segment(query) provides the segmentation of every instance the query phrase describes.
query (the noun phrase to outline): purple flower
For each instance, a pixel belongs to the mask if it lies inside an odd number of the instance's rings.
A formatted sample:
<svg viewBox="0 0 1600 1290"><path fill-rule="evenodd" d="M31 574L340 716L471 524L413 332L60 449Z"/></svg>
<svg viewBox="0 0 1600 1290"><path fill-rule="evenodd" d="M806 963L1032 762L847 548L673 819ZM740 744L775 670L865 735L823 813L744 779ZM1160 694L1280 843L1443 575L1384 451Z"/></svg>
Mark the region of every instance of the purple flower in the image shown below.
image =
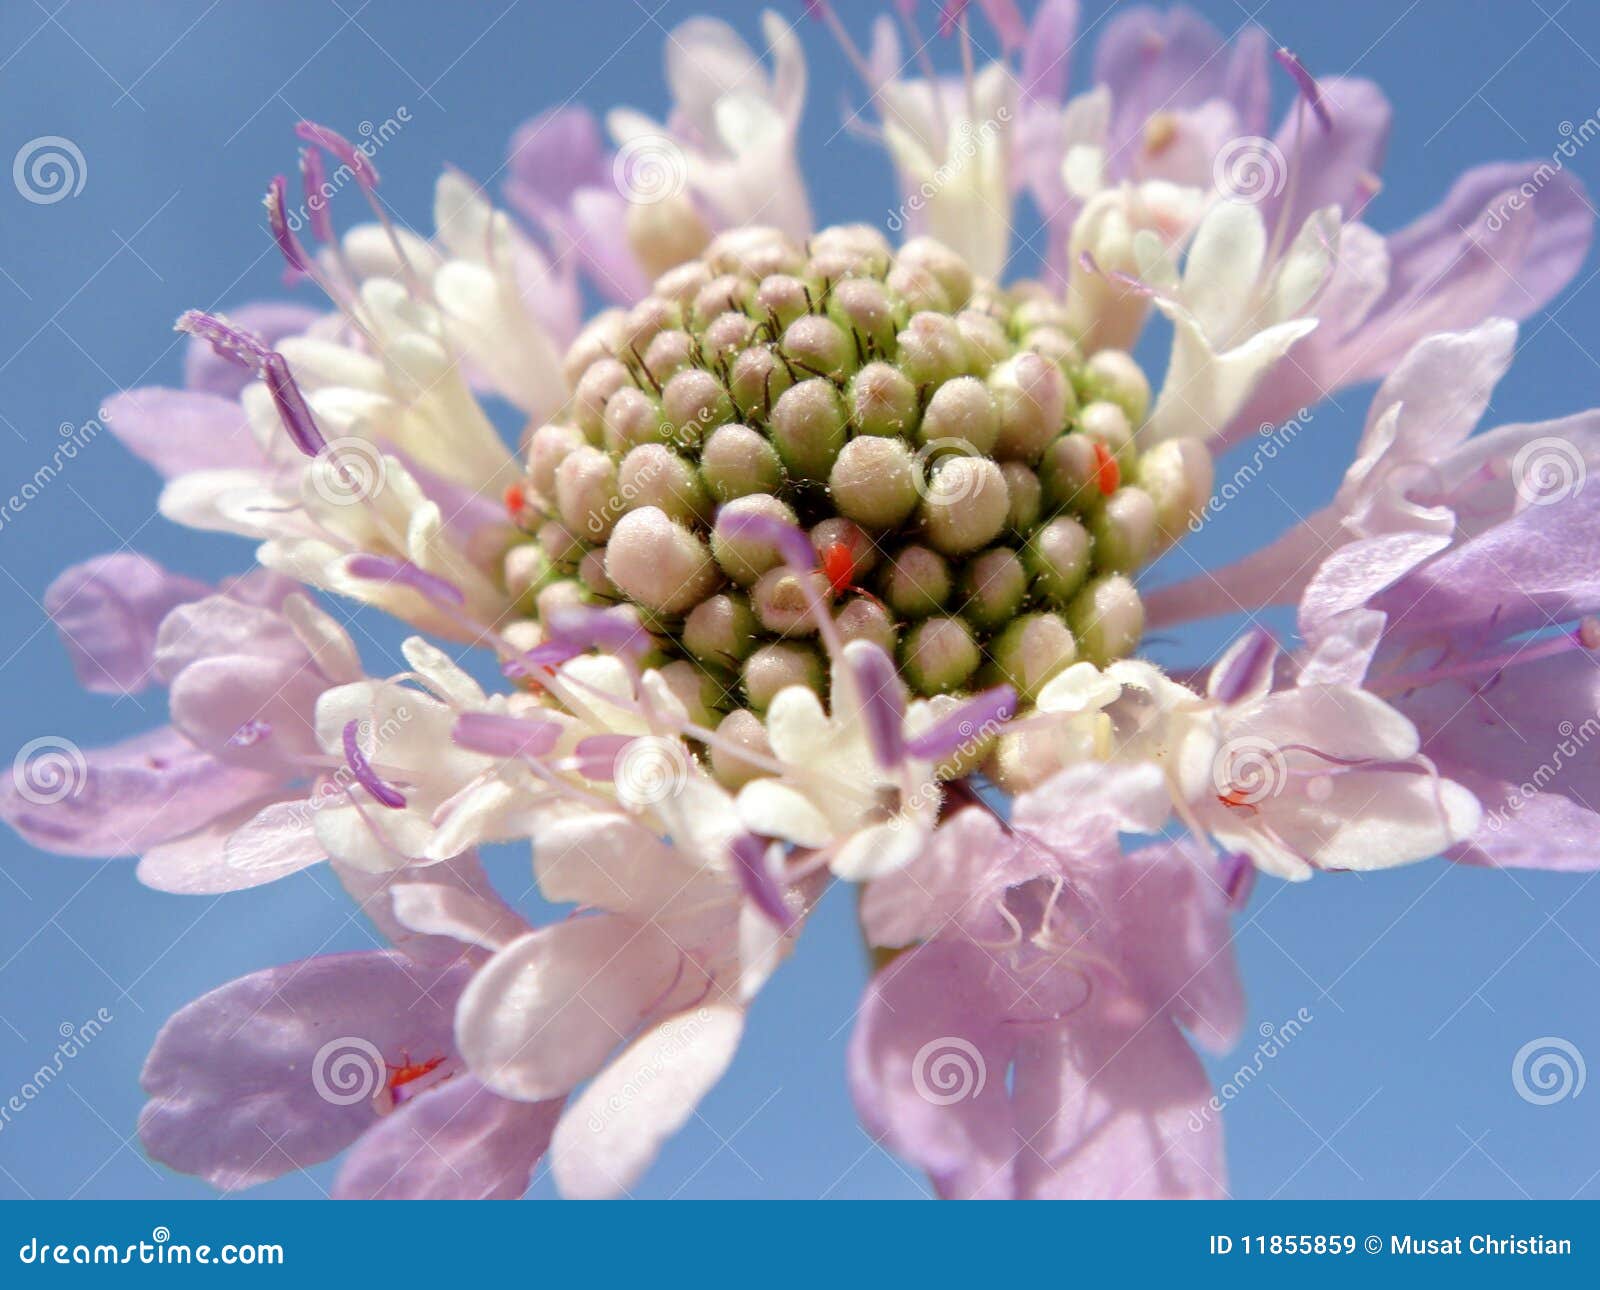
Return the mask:
<svg viewBox="0 0 1600 1290"><path fill-rule="evenodd" d="M349 639L291 591L294 585L272 574L251 574L218 593L136 556L116 554L67 570L45 595L88 688L133 691L156 679L168 688L172 724L83 755L69 792L36 792L25 764L0 791L0 815L32 844L64 855L140 856L139 876L146 884L174 892L218 892L256 885L323 859L304 809L305 787L321 760L313 725L316 701L328 687L360 675ZM328 632L315 652L307 643L312 630Z"/></svg>
<svg viewBox="0 0 1600 1290"><path fill-rule="evenodd" d="M1226 1194L1220 1126L1209 1110L1210 1084L1179 1027L1217 1051L1236 1039L1244 1010L1229 943L1228 895L1213 864L1185 845L1161 844L1123 855L1118 830L1158 828L1167 800L1153 768L1073 770L1018 800L1009 826L978 806L962 810L945 823L917 863L867 888L862 921L877 945L918 944L881 971L870 986L850 1045L850 1084L867 1128L928 1171L941 1195L956 1197L1200 1197Z"/></svg>
<svg viewBox="0 0 1600 1290"><path fill-rule="evenodd" d="M562 1101L518 1102L496 1096L465 1070L452 1032L455 1002L481 956L457 950L447 963L390 950L328 955L259 971L215 989L179 1010L162 1028L146 1061L142 1082L150 1099L139 1118L139 1135L152 1157L182 1172L197 1174L222 1191L235 1191L319 1163L349 1148L332 1191L341 1199L509 1199L521 1197L561 1115ZM470 900L483 879L473 856L430 869L432 889Z"/></svg>

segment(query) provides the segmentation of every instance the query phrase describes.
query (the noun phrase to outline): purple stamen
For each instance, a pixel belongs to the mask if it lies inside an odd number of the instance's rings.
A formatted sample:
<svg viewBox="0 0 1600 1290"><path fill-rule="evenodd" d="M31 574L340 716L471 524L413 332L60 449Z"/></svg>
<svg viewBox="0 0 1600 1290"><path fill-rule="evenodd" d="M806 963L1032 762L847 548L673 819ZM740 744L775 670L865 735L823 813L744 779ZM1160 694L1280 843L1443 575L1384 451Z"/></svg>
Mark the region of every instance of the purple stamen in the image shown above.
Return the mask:
<svg viewBox="0 0 1600 1290"><path fill-rule="evenodd" d="M1315 79L1296 55L1286 48L1280 48L1274 52L1275 59L1295 80L1301 95L1305 99L1324 131L1331 131L1333 123L1319 86Z"/></svg>
<svg viewBox="0 0 1600 1290"><path fill-rule="evenodd" d="M1015 714L1017 705L1016 691L1006 684L982 692L963 703L927 730L907 741L907 750L919 759L938 762L986 738Z"/></svg>
<svg viewBox="0 0 1600 1290"><path fill-rule="evenodd" d="M288 368L286 361L280 353L274 351L268 353L262 363L261 374L291 441L306 456L315 458L327 446L304 397Z"/></svg>
<svg viewBox="0 0 1600 1290"><path fill-rule="evenodd" d="M263 342L251 333L232 326L218 316L190 309L180 316L175 325L175 330L191 335L208 343L217 355L240 366L259 371L269 351Z"/></svg>
<svg viewBox="0 0 1600 1290"><path fill-rule="evenodd" d="M359 554L349 558L345 564L346 572L355 577L371 581L397 582L409 587L433 602L455 608L465 604L465 594L456 586L445 579L424 570L409 562L390 557L370 554Z"/></svg>
<svg viewBox="0 0 1600 1290"><path fill-rule="evenodd" d="M780 928L786 931L794 925L795 917L784 899L782 891L767 862L767 844L753 834L743 834L730 845L730 852L742 887L747 898L767 917Z"/></svg>
<svg viewBox="0 0 1600 1290"><path fill-rule="evenodd" d="M270 183L264 200L271 232L276 243L287 264L286 283L291 283L309 274L309 261L297 237L289 225L286 214L286 198L287 182L284 176L278 174Z"/></svg>
<svg viewBox="0 0 1600 1290"><path fill-rule="evenodd" d="M265 382L290 439L301 452L310 457L316 457L326 444L310 410L282 355L270 349L254 334L232 326L219 317L191 309L179 317L174 329L206 341L219 356L255 372Z"/></svg>
<svg viewBox="0 0 1600 1290"><path fill-rule="evenodd" d="M326 174L321 152L315 148L306 148L300 152L300 170L308 218L313 236L319 241L329 245L337 240L326 193Z"/></svg>
<svg viewBox="0 0 1600 1290"><path fill-rule="evenodd" d="M1232 704L1258 689L1264 680L1270 680L1278 649L1277 643L1271 635L1263 629L1255 628L1228 651L1217 665L1210 680L1210 690L1213 697L1223 704Z"/></svg>
<svg viewBox="0 0 1600 1290"><path fill-rule="evenodd" d="M537 721L490 713L467 713L458 718L452 731L453 742L466 750L502 758L536 758L549 752L559 740L563 727L557 721Z"/></svg>
<svg viewBox="0 0 1600 1290"><path fill-rule="evenodd" d="M861 713L867 739L876 762L885 769L897 767L905 760L904 725L905 695L893 663L885 651L877 645L865 641L846 644L844 655L860 693Z"/></svg>
<svg viewBox="0 0 1600 1290"><path fill-rule="evenodd" d="M378 188L379 176L370 158L343 136L329 128L307 120L302 120L295 126L295 134L302 140L322 148L350 169L358 183L369 192Z"/></svg>
<svg viewBox="0 0 1600 1290"><path fill-rule="evenodd" d="M726 537L747 539L772 545L795 572L806 573L816 568L817 560L815 549L806 533L796 526L767 516L753 513L730 513L725 509L717 518L717 529Z"/></svg>
<svg viewBox="0 0 1600 1290"><path fill-rule="evenodd" d="M581 650L597 649L624 656L638 656L649 648L650 640L634 610L623 605L604 609L575 606L556 609L545 619L546 641L577 647Z"/></svg>
<svg viewBox="0 0 1600 1290"><path fill-rule="evenodd" d="M385 783L379 778L359 746L358 737L359 721L351 720L343 726L342 739L346 761L358 782L381 804L392 809L399 809L406 806L405 796Z"/></svg>
<svg viewBox="0 0 1600 1290"><path fill-rule="evenodd" d="M588 737L580 741L575 750L578 761L577 770L584 778L596 781L610 781L614 779L616 763L622 752L640 736L619 734L605 734Z"/></svg>

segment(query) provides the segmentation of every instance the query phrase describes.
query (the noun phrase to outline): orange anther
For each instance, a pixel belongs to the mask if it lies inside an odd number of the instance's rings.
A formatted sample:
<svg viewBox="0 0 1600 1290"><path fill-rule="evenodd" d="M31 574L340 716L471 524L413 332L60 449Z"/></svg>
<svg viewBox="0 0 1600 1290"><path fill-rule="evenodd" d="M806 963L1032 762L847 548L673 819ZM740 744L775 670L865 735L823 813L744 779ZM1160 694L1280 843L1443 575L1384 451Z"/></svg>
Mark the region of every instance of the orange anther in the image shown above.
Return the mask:
<svg viewBox="0 0 1600 1290"><path fill-rule="evenodd" d="M1096 462L1095 479L1100 492L1106 496L1113 494L1120 485L1120 468L1117 461L1103 443L1095 441L1093 445Z"/></svg>

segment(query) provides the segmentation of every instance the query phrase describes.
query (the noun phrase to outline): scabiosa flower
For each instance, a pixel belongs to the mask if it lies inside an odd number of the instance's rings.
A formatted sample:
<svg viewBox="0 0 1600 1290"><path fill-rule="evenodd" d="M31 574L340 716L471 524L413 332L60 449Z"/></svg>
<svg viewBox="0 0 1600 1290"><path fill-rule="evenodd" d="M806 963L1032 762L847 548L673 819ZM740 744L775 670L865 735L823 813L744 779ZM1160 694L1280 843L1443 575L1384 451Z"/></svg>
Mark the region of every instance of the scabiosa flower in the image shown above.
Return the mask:
<svg viewBox="0 0 1600 1290"><path fill-rule="evenodd" d="M1192 13L1131 8L1106 24L1090 88L1068 96L1074 3L895 4L863 50L828 3L811 2L867 89L903 202L885 223L815 226L796 147L807 77L797 29L766 14L767 61L723 23L692 19L668 40L666 118L566 107L533 119L513 140L506 216L461 173L441 177L428 239L392 221L371 155L323 124L297 126L308 194L339 166L377 218L340 233L325 202L291 229L287 178L268 185L266 223L293 282L320 287L328 304L186 314L186 388L119 395L110 426L164 477L163 515L256 540L259 570L214 589L125 553L68 570L45 596L84 685L103 693L169 687L171 726L88 757L74 792L34 784L21 764L0 812L31 843L67 854L139 856L139 879L170 892L226 892L324 863L393 948L288 964L212 990L169 1021L148 1061L142 1136L153 1156L232 1190L350 1149L335 1190L345 1196L519 1195L542 1159L566 1195L625 1195L735 1058L753 1004L831 881L859 884L861 929L876 965L849 1047L849 1082L867 1128L953 1196L1223 1196L1222 1133L1194 1047L1225 1050L1245 1016L1228 930L1258 871L1287 880L1450 857L1474 863L1593 867L1597 504L1580 480L1600 451L1595 414L1471 435L1515 347L1515 324L1569 280L1589 245L1587 201L1565 172L1511 205L1526 168L1493 166L1465 175L1437 211L1390 238L1361 223L1387 142L1388 104L1369 82L1323 79L1249 27L1230 46ZM1343 485L1305 524L1233 566L1148 591L1146 569L1212 514L1213 460L1248 428L1348 384L1386 377ZM1147 627L1297 603L1297 641L1252 626L1215 659L1168 672L1139 654ZM368 676L348 634L296 585L388 612L409 627L400 670ZM531 843L533 880L569 916L535 927L492 890L477 848ZM1026 197L1046 224L1044 262L1028 277L1012 265L1016 212ZM1158 381L1131 354L1153 314L1174 332ZM1264 137L1273 68L1296 96L1274 139ZM954 46L957 74L939 71L927 23ZM494 686L460 664L473 647L493 656ZM579 278L609 303L584 322ZM340 1044L366 1059L353 1097ZM524 429L513 446L495 428L505 409Z"/></svg>

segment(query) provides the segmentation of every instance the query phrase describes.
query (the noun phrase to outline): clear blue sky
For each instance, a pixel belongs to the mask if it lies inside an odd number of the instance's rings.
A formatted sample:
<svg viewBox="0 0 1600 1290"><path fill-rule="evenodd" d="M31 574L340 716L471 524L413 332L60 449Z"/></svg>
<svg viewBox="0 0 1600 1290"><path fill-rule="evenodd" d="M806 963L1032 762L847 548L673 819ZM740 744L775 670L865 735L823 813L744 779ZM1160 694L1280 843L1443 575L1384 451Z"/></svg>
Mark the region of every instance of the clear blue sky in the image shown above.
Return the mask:
<svg viewBox="0 0 1600 1290"><path fill-rule="evenodd" d="M754 7L741 3L515 0L449 7L424 0L132 5L109 0L17 0L0 8L0 160L41 134L73 139L88 163L83 192L53 205L31 205L0 184L0 495L11 493L53 452L62 423L82 424L120 387L177 382L180 356L169 326L179 312L281 293L258 202L267 177L294 164L293 121L307 115L346 130L408 110L412 121L383 155L386 195L408 221L427 224L431 182L443 161L490 177L517 122L554 102L662 108L661 27L708 10L755 32ZM1600 889L1582 877L1490 873L1433 863L1380 875L1327 877L1293 889L1264 881L1238 932L1251 1006L1250 1036L1216 1074L1252 1061L1257 1030L1307 1011L1314 1020L1231 1104L1226 1117L1234 1190L1245 1197L1594 1197L1600 1092L1537 1108L1516 1096L1512 1057L1529 1039L1559 1035L1600 1061ZM367 945L325 873L214 901L141 890L128 863L54 859L5 835L0 854L0 1102L55 1052L60 1027L107 1009L115 1020L26 1111L0 1130L0 1196L204 1196L205 1187L146 1162L131 1137L141 1100L136 1076L155 1029L182 1002L237 975L310 953ZM1311 4L1266 0L1253 17L1317 71L1377 78L1397 109L1384 190L1368 216L1393 228L1427 208L1463 167L1491 159L1545 157L1600 105L1600 10L1571 0ZM735 1068L644 1182L646 1196L915 1197L924 1186L859 1131L844 1084L843 1050L864 970L845 893L834 894L759 1005ZM94 745L165 720L159 693L118 702L79 693L37 601L59 567L123 545L208 578L243 567L246 543L189 534L154 516L157 478L104 435L0 534L0 750L51 733ZM1533 421L1597 404L1600 301L1591 263L1549 314L1531 320L1492 417ZM874 149L837 132L845 69L822 31L807 31L813 86L802 151L820 219L876 219L892 203L888 168ZM1232 507L1207 548L1229 556L1273 533L1327 494L1345 461L1366 400L1361 395L1318 417L1249 508ZM332 1177L327 1166L249 1194L316 1196ZM386 671L397 636L363 619L368 670ZM1254 6L1209 0L1196 6L1231 32ZM1600 144L1570 164L1600 192ZM1085 27L1102 21L1110 5L1085 0ZM526 859L504 856L497 873L525 872Z"/></svg>

